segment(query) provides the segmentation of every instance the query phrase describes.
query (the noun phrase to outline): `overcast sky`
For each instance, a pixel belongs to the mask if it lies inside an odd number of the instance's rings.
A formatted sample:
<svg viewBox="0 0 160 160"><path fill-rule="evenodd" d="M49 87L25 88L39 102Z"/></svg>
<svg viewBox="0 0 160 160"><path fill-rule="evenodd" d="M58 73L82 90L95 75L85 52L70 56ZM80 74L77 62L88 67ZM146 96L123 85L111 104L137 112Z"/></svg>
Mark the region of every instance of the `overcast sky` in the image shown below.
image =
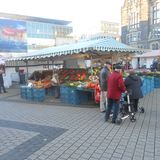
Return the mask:
<svg viewBox="0 0 160 160"><path fill-rule="evenodd" d="M1 0L0 8L0 12L12 13L26 15L40 17L56 19L57 19L73 21L74 33L78 33L80 34L86 32L95 22L103 20L117 22L121 23L120 22L120 15L121 7L123 4L124 0Z"/></svg>

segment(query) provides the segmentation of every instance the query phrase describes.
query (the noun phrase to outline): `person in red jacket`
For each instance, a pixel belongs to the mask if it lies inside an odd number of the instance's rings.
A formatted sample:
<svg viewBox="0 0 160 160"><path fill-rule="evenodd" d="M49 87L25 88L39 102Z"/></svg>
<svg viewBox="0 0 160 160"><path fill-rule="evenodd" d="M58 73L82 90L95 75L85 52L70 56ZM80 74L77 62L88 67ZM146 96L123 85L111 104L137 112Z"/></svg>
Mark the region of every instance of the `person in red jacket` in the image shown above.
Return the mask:
<svg viewBox="0 0 160 160"><path fill-rule="evenodd" d="M108 104L107 109L105 115L105 121L109 121L108 120L112 109L113 111L112 123L115 123L116 121L117 116L119 111L119 105L122 92L127 92L126 89L123 78L121 73L122 69L122 66L118 65L115 64L114 67L114 71L109 75L108 80L108 93L107 91Z"/></svg>

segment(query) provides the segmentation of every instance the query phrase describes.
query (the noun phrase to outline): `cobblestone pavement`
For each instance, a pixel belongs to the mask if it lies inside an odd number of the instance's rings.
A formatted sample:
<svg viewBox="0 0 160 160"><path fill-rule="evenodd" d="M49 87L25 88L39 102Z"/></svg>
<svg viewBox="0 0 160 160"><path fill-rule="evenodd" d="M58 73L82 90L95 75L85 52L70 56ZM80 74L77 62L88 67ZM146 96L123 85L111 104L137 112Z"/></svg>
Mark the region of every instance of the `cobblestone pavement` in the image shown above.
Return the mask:
<svg viewBox="0 0 160 160"><path fill-rule="evenodd" d="M65 106L38 104L26 103L14 100L12 101L4 94L0 95L0 160L159 160L160 158L160 89L158 89L141 99L140 103L145 109L145 113L136 113L136 122L131 122L128 118L119 125L112 124L108 122L104 122L104 113L100 113L98 107L89 107ZM13 98L15 91L13 95L8 96Z"/></svg>

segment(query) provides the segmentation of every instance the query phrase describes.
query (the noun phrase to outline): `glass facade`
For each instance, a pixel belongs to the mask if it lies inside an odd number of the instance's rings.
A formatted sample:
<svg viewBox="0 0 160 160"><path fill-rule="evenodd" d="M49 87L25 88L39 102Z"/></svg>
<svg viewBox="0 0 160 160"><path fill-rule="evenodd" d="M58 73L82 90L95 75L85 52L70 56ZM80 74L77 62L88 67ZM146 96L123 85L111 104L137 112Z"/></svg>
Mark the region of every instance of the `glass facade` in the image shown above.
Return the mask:
<svg viewBox="0 0 160 160"><path fill-rule="evenodd" d="M33 51L65 43L68 39L69 35L73 32L73 27L68 25L72 23L69 21L52 19L37 17L26 16L24 15L12 14L0 12L0 52L26 53L33 52Z"/></svg>
<svg viewBox="0 0 160 160"><path fill-rule="evenodd" d="M50 39L54 39L56 35L57 36L60 37L64 37L71 33L72 33L72 27L60 26L52 24L47 23L35 22L27 22L27 37L30 38L39 38Z"/></svg>

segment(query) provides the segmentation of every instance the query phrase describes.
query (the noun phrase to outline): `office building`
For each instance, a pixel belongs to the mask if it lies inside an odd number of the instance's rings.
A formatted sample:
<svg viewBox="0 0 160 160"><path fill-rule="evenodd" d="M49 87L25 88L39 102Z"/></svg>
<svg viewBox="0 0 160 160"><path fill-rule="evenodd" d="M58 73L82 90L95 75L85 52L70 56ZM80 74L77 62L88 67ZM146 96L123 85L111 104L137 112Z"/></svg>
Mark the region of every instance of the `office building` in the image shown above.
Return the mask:
<svg viewBox="0 0 160 160"><path fill-rule="evenodd" d="M160 0L125 0L121 12L121 18L122 16L121 23L121 39L122 43L135 47L147 49L151 49L155 50L160 49Z"/></svg>
<svg viewBox="0 0 160 160"><path fill-rule="evenodd" d="M13 14L4 13L0 13L0 53L16 55L25 54L30 52L52 46L69 43L69 41L73 41L71 36L69 36L73 31L73 29L71 25L70 27L71 21L59 20L28 16Z"/></svg>

